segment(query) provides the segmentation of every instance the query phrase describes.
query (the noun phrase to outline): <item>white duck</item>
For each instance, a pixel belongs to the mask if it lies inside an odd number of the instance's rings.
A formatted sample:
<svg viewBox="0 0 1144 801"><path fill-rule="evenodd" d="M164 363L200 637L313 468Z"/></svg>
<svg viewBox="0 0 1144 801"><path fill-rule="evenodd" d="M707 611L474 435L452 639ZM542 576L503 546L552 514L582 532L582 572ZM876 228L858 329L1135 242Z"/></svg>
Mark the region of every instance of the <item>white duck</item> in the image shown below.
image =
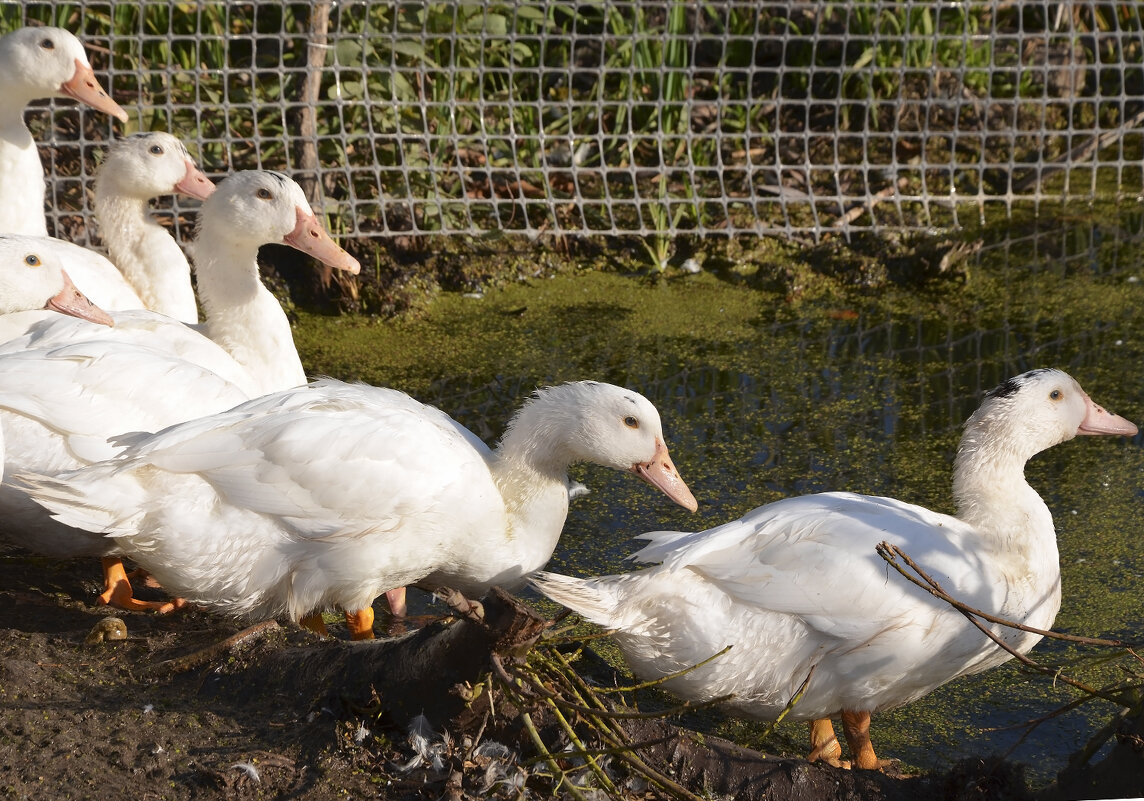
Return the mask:
<svg viewBox="0 0 1144 801"><path fill-rule="evenodd" d="M218 412L269 389L277 389L305 382L284 311L257 278L257 245L278 240L291 243L333 266L357 271L358 263L334 243L313 216L298 186L276 173L240 173L225 180L204 204L199 237L199 288L216 302L205 303L208 331L220 315L235 315L239 321L222 320L218 327L245 346L236 350L245 364L192 328L152 311L118 312L115 329L103 331L86 325L58 326L47 320L0 348L0 420L8 440L8 456L12 469L51 472L75 468L118 452L106 440L126 432L156 430L187 419ZM16 545L52 556L104 555L105 587L101 601L126 608L170 608L134 601L120 561L111 558L112 541L58 524L16 489L1 487L0 514L20 524L5 526L0 535Z"/></svg>
<svg viewBox="0 0 1144 801"><path fill-rule="evenodd" d="M1053 521L1045 504L1024 479L1024 465L1034 454L1080 434L1135 435L1138 427L1094 404L1071 376L1048 368L1018 375L991 391L967 423L953 469L956 518L889 498L829 493L786 499L756 509L738 520L698 533L658 532L642 536L652 542L633 558L661 565L633 573L582 580L543 572L531 580L536 589L610 630L636 675L646 679L659 678L699 663L731 645L729 652L664 684L667 690L686 699L707 700L733 693L728 708L758 719L776 720L809 677L804 695L791 708L787 719L812 721L812 756L836 761L841 752L829 719L841 717L854 763L865 770L880 767L868 735L870 713L903 705L957 677L991 668L1011 658L953 608L895 574L874 550L882 540L900 547L952 596L974 607L1035 628L1049 629L1060 606L1060 573ZM993 625L993 630L1018 652L1027 652L1041 637Z"/></svg>
<svg viewBox="0 0 1144 801"><path fill-rule="evenodd" d="M442 412L393 390L327 380L267 396L223 413L136 438L118 458L56 477L23 475L17 483L67 525L108 534L122 551L187 600L250 619L284 614L324 631L318 611L342 608L356 639L372 637L372 600L387 590L420 581L476 593L492 585L516 582L548 561L561 532L568 506L567 466L583 460L634 472L692 511L696 502L670 461L656 408L641 394L608 384L583 381L540 390L515 415L495 452Z"/></svg>
<svg viewBox="0 0 1144 801"><path fill-rule="evenodd" d="M53 238L54 250L77 275L77 280L95 288L113 310L148 308L192 325L197 322L198 313L187 260L174 238L148 214L148 200L167 194L180 193L202 200L216 189L191 160L181 142L165 132L149 132L114 141L96 175L94 210L113 263L96 253ZM34 323L53 317L45 312L29 312L0 316L0 343L24 334Z"/></svg>
<svg viewBox="0 0 1144 801"><path fill-rule="evenodd" d="M0 315L24 310L41 308L80 318L105 326L113 325L111 317L101 309L95 306L77 289L60 262L53 258L50 251L41 251L34 246L42 240L38 238L0 234Z"/></svg>
<svg viewBox="0 0 1144 801"><path fill-rule="evenodd" d="M23 119L24 108L36 98L70 97L127 122L127 114L99 85L82 46L76 37L63 29L51 27L32 27L13 30L0 39L0 123L0 232L46 236L44 172L35 142Z"/></svg>
<svg viewBox="0 0 1144 801"><path fill-rule="evenodd" d="M26 245L35 238L0 235L0 315L30 309L44 309L81 318L102 325L112 325L112 320L108 314L91 303L74 285L60 263L50 256ZM0 476L4 471L4 439L0 430Z"/></svg>
<svg viewBox="0 0 1144 801"><path fill-rule="evenodd" d="M281 174L267 171L246 171L229 175L202 204L193 249L197 287L206 321L201 327L207 336L164 315L143 311L117 313L114 335L81 324L61 325L56 320L42 322L0 348L0 353L75 343L88 337L107 338L157 349L194 362L240 386L249 398L306 383L306 377L292 339L289 321L281 306L259 279L257 256L261 244L286 243L333 267L357 274L361 265L335 243L315 217L299 185Z"/></svg>
<svg viewBox="0 0 1144 801"><path fill-rule="evenodd" d="M111 259L142 300L146 308L189 324L198 323L198 312L188 261L172 235L150 215L148 202L163 195L179 193L204 201L217 188L198 168L180 141L168 133L156 131L136 134L114 141L96 173L93 210Z"/></svg>

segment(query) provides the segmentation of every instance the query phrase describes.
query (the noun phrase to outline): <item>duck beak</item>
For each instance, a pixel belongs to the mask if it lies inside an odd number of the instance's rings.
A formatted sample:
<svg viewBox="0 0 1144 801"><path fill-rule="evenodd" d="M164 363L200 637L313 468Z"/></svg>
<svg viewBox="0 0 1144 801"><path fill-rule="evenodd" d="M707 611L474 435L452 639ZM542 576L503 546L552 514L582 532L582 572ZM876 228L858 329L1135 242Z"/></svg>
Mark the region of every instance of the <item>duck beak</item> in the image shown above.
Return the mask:
<svg viewBox="0 0 1144 801"><path fill-rule="evenodd" d="M631 469L635 474L660 490L674 502L692 512L697 511L697 502L692 493L680 476L670 457L666 446L657 437L655 454L650 462L633 465Z"/></svg>
<svg viewBox="0 0 1144 801"><path fill-rule="evenodd" d="M297 224L292 232L284 237L283 242L314 257L332 268L345 270L354 275L360 273L360 263L347 252L335 243L313 213L297 207Z"/></svg>
<svg viewBox="0 0 1144 801"><path fill-rule="evenodd" d="M1095 403L1085 393L1084 398L1086 403L1087 413L1077 432L1078 435L1111 435L1134 436L1139 432L1137 426L1128 420L1110 412Z"/></svg>
<svg viewBox="0 0 1144 801"><path fill-rule="evenodd" d="M214 192L217 187L198 168L188 157L185 161L186 172L184 176L173 188L174 192L183 194L199 200L204 200Z"/></svg>
<svg viewBox="0 0 1144 801"><path fill-rule="evenodd" d="M64 287L62 291L48 301L44 308L86 320L96 323L112 327L114 322L110 315L92 302L78 290L66 272L61 271L64 279Z"/></svg>
<svg viewBox="0 0 1144 801"><path fill-rule="evenodd" d="M71 79L61 85L60 90L63 94L103 112L116 117L124 122L128 122L128 116L124 109L118 104L105 92L96 79L92 68L76 58L76 69Z"/></svg>

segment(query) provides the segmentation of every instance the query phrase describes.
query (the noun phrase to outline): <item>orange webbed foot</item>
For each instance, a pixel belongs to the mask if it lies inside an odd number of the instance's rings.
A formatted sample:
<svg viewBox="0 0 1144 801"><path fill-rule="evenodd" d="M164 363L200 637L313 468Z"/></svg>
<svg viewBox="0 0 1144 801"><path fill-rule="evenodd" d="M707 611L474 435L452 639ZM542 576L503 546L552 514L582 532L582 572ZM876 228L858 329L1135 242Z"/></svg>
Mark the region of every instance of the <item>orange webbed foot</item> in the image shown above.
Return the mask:
<svg viewBox="0 0 1144 801"><path fill-rule="evenodd" d="M374 621L374 612L370 606L356 612L345 612L344 615L353 640L365 640L374 639L373 625Z"/></svg>
<svg viewBox="0 0 1144 801"><path fill-rule="evenodd" d="M869 736L870 712L853 712L843 711L841 717L844 731L851 753L852 761L849 767L866 770L881 770L892 765L894 761L877 758Z"/></svg>
<svg viewBox="0 0 1144 801"><path fill-rule="evenodd" d="M812 763L820 760L834 767L850 767L841 760L841 747L834 730L832 722L829 718L815 720L810 722L810 736L812 749L807 758Z"/></svg>
<svg viewBox="0 0 1144 801"><path fill-rule="evenodd" d="M142 601L134 598L131 585L121 559L109 557L102 560L104 579L104 590L98 598L100 603L129 611L154 611L160 614L166 614L185 605L185 600L178 598L162 602Z"/></svg>

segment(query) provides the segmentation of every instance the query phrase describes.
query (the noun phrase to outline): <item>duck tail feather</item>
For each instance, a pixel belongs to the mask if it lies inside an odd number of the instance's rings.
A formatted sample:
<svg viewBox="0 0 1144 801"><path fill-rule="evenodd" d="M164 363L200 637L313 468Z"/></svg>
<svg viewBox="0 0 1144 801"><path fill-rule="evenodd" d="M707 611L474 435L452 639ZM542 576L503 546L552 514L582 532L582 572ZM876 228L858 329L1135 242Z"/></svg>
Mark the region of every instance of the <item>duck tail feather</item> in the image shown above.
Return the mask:
<svg viewBox="0 0 1144 801"><path fill-rule="evenodd" d="M130 527L130 521L125 521L114 505L98 502L99 492L92 493L85 484L68 480L70 474L64 473L57 477L27 472L6 477L5 483L21 490L51 513L53 518L66 525L96 533L106 533L113 536L125 527Z"/></svg>
<svg viewBox="0 0 1144 801"><path fill-rule="evenodd" d="M619 600L616 594L612 592L608 577L581 579L542 571L529 576L529 582L533 588L550 598L593 622L603 626L613 628L617 626Z"/></svg>

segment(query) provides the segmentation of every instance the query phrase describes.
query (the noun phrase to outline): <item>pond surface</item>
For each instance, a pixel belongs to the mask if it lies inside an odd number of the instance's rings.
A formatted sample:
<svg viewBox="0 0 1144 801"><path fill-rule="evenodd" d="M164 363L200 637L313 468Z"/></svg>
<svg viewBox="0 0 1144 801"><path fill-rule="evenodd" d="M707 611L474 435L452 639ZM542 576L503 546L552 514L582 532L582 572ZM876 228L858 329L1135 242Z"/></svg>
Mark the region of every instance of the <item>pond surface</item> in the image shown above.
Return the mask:
<svg viewBox="0 0 1144 801"><path fill-rule="evenodd" d="M887 495L952 513L951 466L962 424L985 392L1007 377L1043 365L1070 372L1097 402L1138 423L1143 422L1144 270L1139 253L1144 224L1136 211L1051 224L1047 231L985 240L962 280L948 279L923 288L794 299L761 290L736 273L683 276L661 283L597 272L533 279L477 298L443 294L421 317L393 322L304 316L295 335L309 372L396 387L440 407L491 443L521 400L536 386L590 377L639 389L659 407L673 458L701 505L692 516L632 477L590 466L574 473L592 492L574 502L551 569L579 576L625 570L624 557L639 547L629 538L648 530L707 528L785 496L833 489ZM1055 629L1084 636L1137 638L1144 627L1143 454L1140 441L1080 437L1034 458L1026 472L1055 515L1063 570L1063 605ZM1002 753L1027 764L1036 781L1046 782L1116 709L1099 699L1029 730L1024 723L1047 715L1077 695L1049 678L1025 673L1013 664L951 683L908 707L875 716L872 733L878 752L921 769L944 769L963 756ZM805 724L783 725L765 742L758 739L762 727L709 714L690 722L764 750L806 753ZM1117 677L1117 667L1092 665L1103 652L1043 640L1030 656L1096 684Z"/></svg>

